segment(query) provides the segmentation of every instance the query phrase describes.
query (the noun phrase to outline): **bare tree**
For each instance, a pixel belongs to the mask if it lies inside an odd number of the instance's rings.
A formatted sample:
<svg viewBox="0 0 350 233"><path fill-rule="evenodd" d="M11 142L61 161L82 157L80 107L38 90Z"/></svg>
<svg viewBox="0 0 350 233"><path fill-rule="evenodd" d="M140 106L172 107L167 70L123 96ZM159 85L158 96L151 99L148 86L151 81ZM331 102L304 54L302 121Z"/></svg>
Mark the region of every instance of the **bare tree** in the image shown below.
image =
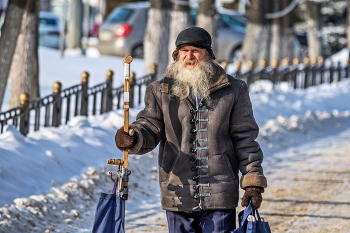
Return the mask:
<svg viewBox="0 0 350 233"><path fill-rule="evenodd" d="M37 0L28 0L25 12L22 19L21 31L18 37L17 44L11 67L10 76L10 102L9 107L12 108L19 106L19 97L21 93L28 93L31 99L39 98L39 75L38 52L38 19L39 5L37 4Z"/></svg>
<svg viewBox="0 0 350 233"><path fill-rule="evenodd" d="M279 61L285 58L291 60L295 57L299 55L295 53L295 36L293 27L294 25L294 17L295 19L294 10L282 16L272 19L271 36L272 36L271 40L270 51L270 60L274 60ZM278 12L287 8L290 4L292 0L274 0L273 11Z"/></svg>
<svg viewBox="0 0 350 233"><path fill-rule="evenodd" d="M169 0L164 0L160 1L156 0L150 0L151 5L148 14L148 19L146 31L144 41L144 50L146 69L146 73L150 73L150 66L154 63L158 65L158 79L162 77L168 63L168 46L169 38L170 18L171 4Z"/></svg>
<svg viewBox="0 0 350 233"><path fill-rule="evenodd" d="M189 7L189 2L188 0L184 0L182 1L173 3L172 7L171 16L170 28L169 47L169 58L168 63L170 63L173 61L172 54L175 49L175 41L178 34L183 30L189 27L190 26Z"/></svg>
<svg viewBox="0 0 350 233"><path fill-rule="evenodd" d="M350 60L350 0L348 0L347 9L347 31L346 29L347 33L347 47L349 51L348 59Z"/></svg>
<svg viewBox="0 0 350 233"><path fill-rule="evenodd" d="M71 49L76 48L82 48L81 40L82 36L82 21L83 23L82 17L83 5L82 0L71 0L70 3L70 18L68 26L68 35L67 48Z"/></svg>
<svg viewBox="0 0 350 233"><path fill-rule="evenodd" d="M281 47L279 59L283 59L287 58L289 60L300 57L301 53L299 49L297 50L296 44L299 43L296 38L295 33L294 27L296 16L295 11L293 10L287 14L282 17L281 18L281 32L280 36L281 38L281 42L280 47ZM292 0L281 0L281 9L285 9L291 4Z"/></svg>
<svg viewBox="0 0 350 233"><path fill-rule="evenodd" d="M216 30L217 26L218 16L215 5L215 0L204 0L199 3L199 9L197 19L197 26L201 27L207 30L211 36L213 41L212 45L215 55L216 47L217 49L216 39L217 35Z"/></svg>
<svg viewBox="0 0 350 233"><path fill-rule="evenodd" d="M5 89L6 87L12 61L13 54L14 54L17 42L17 38L19 34L21 29L22 17L26 6L27 0L11 0L8 5L5 18L4 23L1 29L0 46L0 110L2 105Z"/></svg>
<svg viewBox="0 0 350 233"><path fill-rule="evenodd" d="M251 0L250 5L248 9L248 22L243 46L242 51L242 59L241 57L242 65L242 70L247 70L247 61L253 61L254 64L261 60L270 61L270 51L271 29L271 21L265 17L265 14L272 11L271 7L274 0L268 0L264 1L258 0Z"/></svg>
<svg viewBox="0 0 350 233"><path fill-rule="evenodd" d="M310 59L319 57L317 56L322 56L322 32L320 20L321 18L321 3L317 1L307 1L306 4L306 8L307 30L307 34L308 52Z"/></svg>

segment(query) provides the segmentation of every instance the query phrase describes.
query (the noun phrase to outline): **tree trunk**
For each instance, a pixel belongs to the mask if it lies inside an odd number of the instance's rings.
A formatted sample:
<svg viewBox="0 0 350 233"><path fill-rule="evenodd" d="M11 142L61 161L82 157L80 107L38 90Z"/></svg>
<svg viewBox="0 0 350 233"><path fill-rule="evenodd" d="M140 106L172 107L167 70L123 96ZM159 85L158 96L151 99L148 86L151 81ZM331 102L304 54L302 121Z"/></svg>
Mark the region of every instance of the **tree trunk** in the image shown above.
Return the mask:
<svg viewBox="0 0 350 233"><path fill-rule="evenodd" d="M146 73L150 73L151 69L150 68L152 64L158 64L158 74L157 78L159 79L163 77L166 67L168 64L168 46L169 38L170 18L171 4L169 0L164 0L160 1L156 0L150 0L151 6L148 13L148 19L146 31L144 41L144 52L146 68Z"/></svg>
<svg viewBox="0 0 350 233"><path fill-rule="evenodd" d="M271 8L272 4L272 0L260 1L262 0L251 0L250 5L248 9L248 23L247 27L243 46L242 51L242 56L241 60L242 64L242 71L248 70L247 61L252 61L254 65L261 60L270 61L270 51L271 29L271 20L265 19L265 13L272 12Z"/></svg>
<svg viewBox="0 0 350 233"><path fill-rule="evenodd" d="M289 13L281 18L281 46L280 55L279 59L287 59L291 61L295 58L299 58L301 54L300 49L296 49L296 47L297 39L294 32L295 16L295 12L294 10ZM284 9L293 1L291 0L283 0L281 1L282 5L282 9Z"/></svg>
<svg viewBox="0 0 350 233"><path fill-rule="evenodd" d="M321 3L316 2L312 1L307 1L306 3L307 9L306 7L307 29L307 34L308 52L310 59L314 59L318 57L318 56L322 56L322 31L320 22L321 14Z"/></svg>
<svg viewBox="0 0 350 233"><path fill-rule="evenodd" d="M275 60L279 62L283 59L291 60L295 57L300 57L294 52L296 51L295 46L295 38L293 26L294 26L294 10L286 15L280 18L273 19L272 22L272 29L271 27L272 35L270 53L270 61ZM273 8L274 12L280 11L286 8L291 2L291 0L278 0L274 2Z"/></svg>
<svg viewBox="0 0 350 233"><path fill-rule="evenodd" d="M349 53L348 58L350 62L350 0L348 0L347 9L347 31L346 29L347 33L347 46Z"/></svg>
<svg viewBox="0 0 350 233"><path fill-rule="evenodd" d="M38 0L28 0L25 12L22 19L21 33L19 35L17 44L11 67L10 78L10 102L9 107L12 108L19 106L19 95L22 93L28 93L30 96L30 100L32 100L39 97L39 82L38 67L39 69L38 60L38 15L39 9Z"/></svg>
<svg viewBox="0 0 350 233"><path fill-rule="evenodd" d="M271 28L271 35L270 54L270 61L275 60L275 61L279 61L280 57L279 54L281 47L281 20L280 18L276 18L271 20L272 21ZM278 12L282 9L281 8L280 0L274 0L276 1L272 1L273 4L272 9L273 7L273 12Z"/></svg>
<svg viewBox="0 0 350 233"><path fill-rule="evenodd" d="M70 18L68 26L68 39L67 48L71 49L78 48L82 48L81 44L82 30L82 21L83 23L82 13L83 7L82 0L71 0L70 5Z"/></svg>
<svg viewBox="0 0 350 233"><path fill-rule="evenodd" d="M10 0L6 12L4 23L1 29L0 46L0 110L2 105L5 89L6 87L13 55L15 51L18 36L21 30L22 17L25 10L26 5L27 1L25 0Z"/></svg>
<svg viewBox="0 0 350 233"><path fill-rule="evenodd" d="M188 0L182 1L183 2L188 2L184 4L178 4L174 3L172 7L171 16L170 26L169 47L168 45L169 51L169 58L168 63L172 63L173 61L172 54L175 49L176 49L175 42L178 35L181 31L189 27L190 26L189 9L189 4Z"/></svg>
<svg viewBox="0 0 350 233"><path fill-rule="evenodd" d="M214 53L215 54L217 47L217 39L216 41L217 35L217 30L216 32L217 26L218 16L215 5L215 0L205 0L199 3L199 10L197 18L197 26L205 29L208 31L212 38L212 46Z"/></svg>

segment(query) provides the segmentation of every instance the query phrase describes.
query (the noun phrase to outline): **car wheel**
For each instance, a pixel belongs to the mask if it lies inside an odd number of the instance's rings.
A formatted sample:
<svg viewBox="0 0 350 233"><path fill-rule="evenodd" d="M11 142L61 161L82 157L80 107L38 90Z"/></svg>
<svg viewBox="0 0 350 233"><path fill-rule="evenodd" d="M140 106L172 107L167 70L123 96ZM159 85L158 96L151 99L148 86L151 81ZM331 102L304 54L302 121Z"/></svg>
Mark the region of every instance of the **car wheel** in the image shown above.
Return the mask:
<svg viewBox="0 0 350 233"><path fill-rule="evenodd" d="M144 56L144 50L143 45L139 45L135 47L132 52L132 57L135 58L142 58L143 60Z"/></svg>
<svg viewBox="0 0 350 233"><path fill-rule="evenodd" d="M237 47L237 48L233 50L231 54L231 58L230 61L234 64L238 61L242 60L241 59L242 53L241 47Z"/></svg>

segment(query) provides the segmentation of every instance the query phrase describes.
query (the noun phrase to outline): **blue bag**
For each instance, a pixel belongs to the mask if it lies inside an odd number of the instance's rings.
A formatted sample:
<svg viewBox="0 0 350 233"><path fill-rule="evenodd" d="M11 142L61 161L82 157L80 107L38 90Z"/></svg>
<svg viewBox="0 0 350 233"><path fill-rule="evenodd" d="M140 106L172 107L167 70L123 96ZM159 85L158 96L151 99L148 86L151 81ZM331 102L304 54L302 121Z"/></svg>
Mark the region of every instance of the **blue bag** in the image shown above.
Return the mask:
<svg viewBox="0 0 350 233"><path fill-rule="evenodd" d="M238 228L230 232L233 233L271 233L271 230L269 225L268 222L263 221L263 220L260 216L258 210L254 210L251 203L251 199L247 207L239 213L238 218L239 224L239 228Z"/></svg>
<svg viewBox="0 0 350 233"><path fill-rule="evenodd" d="M92 233L125 233L123 225L123 217L122 198L116 195L117 180L116 179L112 193L112 194L101 193L99 201L97 205L94 222L93 226Z"/></svg>

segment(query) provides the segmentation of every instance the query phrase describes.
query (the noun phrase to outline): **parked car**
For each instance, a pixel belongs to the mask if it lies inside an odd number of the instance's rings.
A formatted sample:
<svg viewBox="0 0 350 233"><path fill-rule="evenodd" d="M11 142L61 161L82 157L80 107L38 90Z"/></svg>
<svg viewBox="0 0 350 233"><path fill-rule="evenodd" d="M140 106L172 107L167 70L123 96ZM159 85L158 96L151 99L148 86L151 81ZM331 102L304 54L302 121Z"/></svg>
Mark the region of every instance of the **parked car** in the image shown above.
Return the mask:
<svg viewBox="0 0 350 233"><path fill-rule="evenodd" d="M115 9L99 27L98 36L99 41L96 47L101 54L109 55L122 56L131 55L136 58L143 58L143 40L145 33L147 22L147 13L150 6L149 2L139 2L135 3L129 3L121 5ZM220 13L219 21L217 31L217 50L215 54L218 61L227 61L238 55L244 38L246 16L233 11L226 10L228 11ZM191 14L192 18L195 22L196 11L192 9Z"/></svg>
<svg viewBox="0 0 350 233"><path fill-rule="evenodd" d="M43 11L39 12L39 45L44 47L48 47L57 49L59 48L60 38L60 22L59 17L52 13L50 12Z"/></svg>

